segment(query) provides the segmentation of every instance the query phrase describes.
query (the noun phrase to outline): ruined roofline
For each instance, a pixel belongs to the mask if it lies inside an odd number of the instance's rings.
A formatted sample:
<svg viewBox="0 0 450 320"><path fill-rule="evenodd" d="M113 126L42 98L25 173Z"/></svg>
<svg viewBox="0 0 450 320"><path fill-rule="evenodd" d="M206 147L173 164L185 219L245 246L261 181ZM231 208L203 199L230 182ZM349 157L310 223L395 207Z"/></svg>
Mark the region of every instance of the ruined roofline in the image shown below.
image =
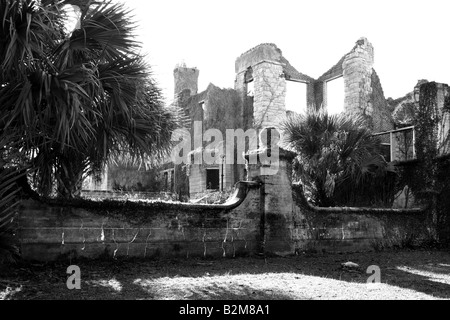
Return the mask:
<svg viewBox="0 0 450 320"><path fill-rule="evenodd" d="M213 90L219 90L224 91L228 90L232 91L236 91L236 90L232 88L228 88L220 87L210 82L206 88L202 91L190 96L185 99L188 104L194 101L200 102L206 99L209 92ZM189 89L185 89L179 93L176 97L177 98L182 97L183 95L183 91L187 90Z"/></svg>
<svg viewBox="0 0 450 320"><path fill-rule="evenodd" d="M327 78L327 76L335 72L336 70L341 69L342 69L342 65L344 61L346 56L353 51L349 51L351 52L345 54L339 61L328 70L322 74L318 79L317 77L317 81L323 81L324 78Z"/></svg>
<svg viewBox="0 0 450 320"><path fill-rule="evenodd" d="M325 78L330 74L339 69L342 69L342 65L345 59L348 55L352 53L361 45L372 45L368 40L368 39L364 37L360 37L355 43L354 47L348 52L341 57L341 59L328 70L321 75L321 76L316 80L321 81Z"/></svg>
<svg viewBox="0 0 450 320"><path fill-rule="evenodd" d="M303 73L299 72L296 68L292 66L288 60L283 56L281 56L280 61L283 67L283 71L285 75L287 80L296 80L309 82L313 82L316 80L315 79Z"/></svg>
<svg viewBox="0 0 450 320"><path fill-rule="evenodd" d="M253 47L240 55L237 59L238 59L246 55L259 48L260 47L265 46L269 46L280 52L279 53L281 54L281 49L280 49L275 45L277 44L271 43L262 43L258 45L254 47Z"/></svg>
<svg viewBox="0 0 450 320"><path fill-rule="evenodd" d="M277 47L274 43L264 43L258 45L254 47L242 54L236 59L235 64L235 73L238 74L245 72L249 67L253 67L260 64L265 62L275 64L279 64L282 68L287 80L306 82L311 82L315 79L296 70L282 54L282 50Z"/></svg>
<svg viewBox="0 0 450 320"><path fill-rule="evenodd" d="M198 71L200 70L196 67L187 67L186 65L182 66L177 64L173 70L173 72L175 72L179 70L179 69L190 70L194 71Z"/></svg>
<svg viewBox="0 0 450 320"><path fill-rule="evenodd" d="M283 55L281 49L277 47L277 45L273 43L262 43L253 47L240 55L236 60L236 62L248 55L263 47L270 47L279 54L279 59L276 60L276 62L280 63L284 66L284 70L287 74L291 75L293 79L315 81L315 78L311 77L296 70ZM317 80L321 80L327 76L328 74L333 72L337 69L340 69L345 58L347 56L356 50L359 46L365 45L372 46L366 37L360 37L355 43L354 47L350 51L343 55L339 61L333 66L328 70L321 75ZM240 70L241 73L244 70Z"/></svg>
<svg viewBox="0 0 450 320"><path fill-rule="evenodd" d="M398 104L404 101L413 96L414 92L414 88L413 90L400 97L394 99L393 97L389 97L385 100L389 100L391 102L389 103ZM430 82L426 79L420 79L414 87L415 88L420 87L422 84Z"/></svg>

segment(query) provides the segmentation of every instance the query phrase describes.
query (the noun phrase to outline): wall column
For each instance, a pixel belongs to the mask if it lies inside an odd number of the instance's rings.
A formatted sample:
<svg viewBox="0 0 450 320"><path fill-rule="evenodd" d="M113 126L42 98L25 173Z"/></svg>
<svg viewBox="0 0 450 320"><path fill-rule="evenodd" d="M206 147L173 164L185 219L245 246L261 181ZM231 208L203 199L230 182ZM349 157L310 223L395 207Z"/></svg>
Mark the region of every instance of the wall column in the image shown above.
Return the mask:
<svg viewBox="0 0 450 320"><path fill-rule="evenodd" d="M270 165L267 159L267 149L261 149L249 152L246 157L249 162L257 156L257 163L248 163L248 175L250 181L258 181L262 183L260 198L260 249L261 253L272 253L280 255L295 254L295 243L293 240L293 232L294 226L292 189L290 175L290 164L295 155L291 152L279 148L278 161L274 162L278 165L278 170L273 174L268 173L266 169L271 165L275 166L273 161Z"/></svg>

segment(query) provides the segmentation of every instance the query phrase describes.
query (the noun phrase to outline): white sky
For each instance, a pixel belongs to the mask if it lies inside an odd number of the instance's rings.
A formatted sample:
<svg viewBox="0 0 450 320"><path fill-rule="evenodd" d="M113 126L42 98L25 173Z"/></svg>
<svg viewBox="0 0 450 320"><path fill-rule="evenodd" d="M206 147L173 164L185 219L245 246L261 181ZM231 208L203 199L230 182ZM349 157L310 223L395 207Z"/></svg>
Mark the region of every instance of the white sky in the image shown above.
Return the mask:
<svg viewBox="0 0 450 320"><path fill-rule="evenodd" d="M281 49L283 54L297 70L316 79L334 65L345 54L351 50L358 39L364 35L375 48L375 68L380 78L386 97L398 98L411 91L420 78L450 84L450 1L446 0L389 0L366 1L362 0L276 0L208 0L166 0L162 1L136 0L124 0L128 7L136 9L134 13L139 25L139 37L154 73L155 78L169 100L173 97L173 69L177 63L184 62L190 67L196 67L200 70L199 91L203 91L210 82L222 88L233 88L235 76L234 65L236 59L240 54L261 43L274 43Z"/></svg>

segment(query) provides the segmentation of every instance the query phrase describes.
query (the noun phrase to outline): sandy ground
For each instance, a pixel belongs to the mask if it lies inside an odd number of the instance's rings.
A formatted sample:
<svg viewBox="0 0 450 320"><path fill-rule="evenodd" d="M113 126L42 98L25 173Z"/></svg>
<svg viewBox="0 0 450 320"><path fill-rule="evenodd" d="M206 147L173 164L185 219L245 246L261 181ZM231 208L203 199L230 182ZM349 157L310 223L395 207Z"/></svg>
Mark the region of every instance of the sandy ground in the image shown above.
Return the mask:
<svg viewBox="0 0 450 320"><path fill-rule="evenodd" d="M363 253L335 254L305 254L289 257L250 257L210 260L192 258L176 260L163 259L155 260L108 260L59 262L43 264L17 264L1 271L0 280L0 299L23 300L39 299L54 300L102 299L189 300L318 300L326 299L341 300L397 300L450 299L450 251L426 250L408 251L407 250ZM69 275L66 270L70 264L79 266L81 273L81 290L68 290L67 285ZM373 269L379 268L381 283L367 283L370 276L373 282L375 273L366 273L369 266ZM343 268L341 264L349 261L358 264L360 268Z"/></svg>

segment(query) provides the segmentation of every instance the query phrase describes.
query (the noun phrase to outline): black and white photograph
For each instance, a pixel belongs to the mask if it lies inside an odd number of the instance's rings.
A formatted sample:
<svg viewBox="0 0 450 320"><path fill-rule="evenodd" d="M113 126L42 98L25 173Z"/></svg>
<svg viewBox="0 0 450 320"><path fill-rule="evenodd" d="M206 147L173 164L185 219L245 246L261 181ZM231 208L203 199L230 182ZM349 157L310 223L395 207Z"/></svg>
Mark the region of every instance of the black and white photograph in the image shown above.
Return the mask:
<svg viewBox="0 0 450 320"><path fill-rule="evenodd" d="M307 301L450 300L450 3L445 0L412 1L300 0L189 0L0 0L0 300L146 300L142 310L159 310L157 318L236 318L252 316L278 319L307 308ZM315 313L328 307L314 304Z"/></svg>

